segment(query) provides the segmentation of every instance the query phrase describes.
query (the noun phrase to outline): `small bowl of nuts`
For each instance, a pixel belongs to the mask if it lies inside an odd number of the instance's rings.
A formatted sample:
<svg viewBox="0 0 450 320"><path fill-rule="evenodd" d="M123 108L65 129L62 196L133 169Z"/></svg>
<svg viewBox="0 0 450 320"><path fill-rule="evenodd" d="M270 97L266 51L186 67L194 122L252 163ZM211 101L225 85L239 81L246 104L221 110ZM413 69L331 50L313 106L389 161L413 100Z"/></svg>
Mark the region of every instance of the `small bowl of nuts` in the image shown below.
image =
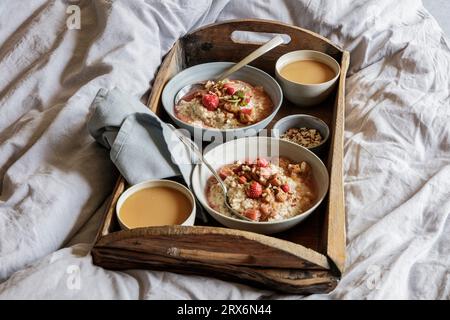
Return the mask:
<svg viewBox="0 0 450 320"><path fill-rule="evenodd" d="M272 134L274 137L290 141L304 147L317 154L320 152L327 141L330 133L327 124L322 120L314 116L303 114L295 114L283 118L276 122L273 127Z"/></svg>

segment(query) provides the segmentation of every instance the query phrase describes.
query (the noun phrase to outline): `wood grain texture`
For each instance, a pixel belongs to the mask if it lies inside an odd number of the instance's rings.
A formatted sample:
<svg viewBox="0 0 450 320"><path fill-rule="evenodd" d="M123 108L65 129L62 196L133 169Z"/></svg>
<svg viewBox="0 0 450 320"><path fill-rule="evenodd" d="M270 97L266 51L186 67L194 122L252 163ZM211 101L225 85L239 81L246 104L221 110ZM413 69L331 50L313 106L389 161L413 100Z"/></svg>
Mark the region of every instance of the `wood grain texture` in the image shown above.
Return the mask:
<svg viewBox="0 0 450 320"><path fill-rule="evenodd" d="M342 173L345 78L350 56L326 39L307 30L277 22L260 20L233 20L204 27L180 39L166 56L158 71L148 103L149 108L160 116L163 120L168 121L167 115L162 111L161 96L165 84L176 74L185 68L201 63L215 61L238 61L260 45L253 43L235 43L230 37L232 32L236 30L288 34L292 40L289 44L279 46L250 64L264 70L273 76L275 63L280 56L293 50L310 49L321 51L333 56L341 65L341 75L338 88L326 101L312 108L302 109L285 100L269 128L280 118L295 113L305 113L319 117L329 125L331 132L328 148L320 157L327 165L330 175L330 191L323 204L304 222L289 230L269 237L248 232L223 228L212 219L203 227L198 220L195 227L171 226L120 231L114 209L118 198L127 185L122 177L118 180L92 253L95 264L112 269L144 268L214 276L221 278L292 293L306 293L327 292L335 286L345 264L345 214Z"/></svg>
<svg viewBox="0 0 450 320"><path fill-rule="evenodd" d="M115 209L117 201L121 194L125 189L125 179L120 175L113 190L113 193L110 198L99 230L96 237L96 243L103 237L107 235L113 231L112 223L114 219L115 213Z"/></svg>
<svg viewBox="0 0 450 320"><path fill-rule="evenodd" d="M345 266L346 232L343 169L343 153L344 133L345 111L345 76L341 76L339 83L335 105L333 135L330 153L333 156L329 158L328 165L330 169L330 185L328 205L328 210L327 218L325 222L327 255L333 262L341 274L344 270ZM350 56L346 50L343 54L341 64L341 72L345 75L348 69Z"/></svg>
<svg viewBox="0 0 450 320"><path fill-rule="evenodd" d="M164 59L159 69L153 85L152 91L148 100L147 105L151 110L160 116L163 108L161 108L161 95L165 85L172 77L178 73L183 69L185 64L184 62L183 49L180 42L178 40L169 52Z"/></svg>
<svg viewBox="0 0 450 320"><path fill-rule="evenodd" d="M303 49L317 50L328 54L336 58L341 56L341 50L333 44L327 39L308 30L275 21L248 19L242 20L232 20L204 27L185 37L182 40L186 53L186 64L189 66L202 63L214 61L238 61L249 54L260 46L260 44L244 42L238 43L234 42L231 38L232 31L244 31L285 34L291 37L290 43L275 48L253 62L252 65L269 73L273 73L273 67L278 57L287 52Z"/></svg>
<svg viewBox="0 0 450 320"><path fill-rule="evenodd" d="M337 284L338 278L326 270L305 270L265 268L253 268L242 266L237 266L230 264L211 264L207 262L195 262L188 260L180 261L169 256L159 256L149 252L144 255L130 250L104 247L95 249L92 254L94 263L111 270L144 269L160 270L186 274L208 275L225 280L236 281L263 288L267 288L278 291L301 294L321 293L331 291Z"/></svg>
<svg viewBox="0 0 450 320"><path fill-rule="evenodd" d="M319 269L330 269L326 257L312 250L291 242L267 236L244 231L225 228L209 227L167 226L135 229L128 231L113 232L99 240L95 247L113 247L123 249L131 248L135 251L144 253L149 252L159 255L168 255L175 259L197 261L208 261L212 264L219 264L223 263L264 267Z"/></svg>

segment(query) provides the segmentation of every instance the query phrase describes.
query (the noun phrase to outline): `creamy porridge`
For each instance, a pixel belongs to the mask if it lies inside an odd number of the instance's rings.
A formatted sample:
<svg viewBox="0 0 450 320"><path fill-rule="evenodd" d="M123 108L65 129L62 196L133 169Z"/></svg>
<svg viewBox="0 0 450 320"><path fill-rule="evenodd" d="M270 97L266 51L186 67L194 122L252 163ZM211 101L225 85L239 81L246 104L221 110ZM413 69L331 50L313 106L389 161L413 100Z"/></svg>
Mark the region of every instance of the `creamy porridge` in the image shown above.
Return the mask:
<svg viewBox="0 0 450 320"><path fill-rule="evenodd" d="M247 126L258 122L269 116L273 109L273 103L262 87L255 87L243 81L226 79L218 82L207 81L203 89L188 93L180 101L175 107L175 114L178 119L196 126L223 129L229 129Z"/></svg>
<svg viewBox="0 0 450 320"><path fill-rule="evenodd" d="M271 221L291 218L307 210L312 207L317 197L311 168L307 162L295 163L283 157L270 160L260 158L254 161L245 161L223 166L219 171L220 176L227 186L230 203L231 207L254 221ZM225 207L223 192L216 179L212 176L208 181L206 188L206 194L209 206L219 212L228 216L233 214Z"/></svg>

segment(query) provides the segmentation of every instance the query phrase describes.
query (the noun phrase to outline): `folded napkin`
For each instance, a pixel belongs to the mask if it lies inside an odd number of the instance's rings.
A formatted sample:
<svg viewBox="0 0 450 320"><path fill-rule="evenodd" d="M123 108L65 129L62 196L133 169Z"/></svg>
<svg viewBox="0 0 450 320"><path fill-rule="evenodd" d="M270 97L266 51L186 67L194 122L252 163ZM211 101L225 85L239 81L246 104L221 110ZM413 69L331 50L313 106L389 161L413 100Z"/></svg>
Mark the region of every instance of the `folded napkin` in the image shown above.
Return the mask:
<svg viewBox="0 0 450 320"><path fill-rule="evenodd" d="M162 121L148 108L137 99L126 94L117 89L108 90L100 89L92 104L93 112L88 124L88 129L91 135L101 144L110 150L110 157L112 161L130 185L151 179L159 179L182 175L187 185L190 186L190 176L195 162L191 153L181 142L170 127Z"/></svg>

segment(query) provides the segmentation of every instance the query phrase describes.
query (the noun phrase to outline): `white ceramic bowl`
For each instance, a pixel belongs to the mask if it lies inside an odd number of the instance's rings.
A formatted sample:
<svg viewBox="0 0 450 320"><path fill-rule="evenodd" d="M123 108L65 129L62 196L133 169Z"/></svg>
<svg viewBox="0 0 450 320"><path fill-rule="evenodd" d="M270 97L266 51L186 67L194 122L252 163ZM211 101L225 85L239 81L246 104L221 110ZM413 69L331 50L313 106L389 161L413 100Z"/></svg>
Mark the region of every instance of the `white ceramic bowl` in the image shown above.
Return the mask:
<svg viewBox="0 0 450 320"><path fill-rule="evenodd" d="M258 131L265 128L272 120L281 106L283 98L283 94L280 86L275 79L265 72L259 69L250 66L246 66L231 75L228 79L235 79L244 81L254 86L262 86L271 99L274 105L272 113L264 119L252 125L234 129L224 129L222 130L210 128L204 128L187 123L177 118L174 113L175 97L181 88L187 85L203 81L212 79L230 67L235 63L227 62L213 62L193 66L184 70L173 77L166 85L162 94L162 101L164 108L176 125L187 130L198 139L200 134L203 141L212 141L216 138L226 138L230 140L234 137L242 137L256 135Z"/></svg>
<svg viewBox="0 0 450 320"><path fill-rule="evenodd" d="M314 147L308 149L317 154L322 150L329 137L330 132L329 128L325 122L319 118L310 115L302 114L296 114L288 116L282 118L275 123L273 127L272 134L274 137L278 138L285 133L288 129L293 128L299 128L304 127L318 130L323 138L322 142L318 145Z"/></svg>
<svg viewBox="0 0 450 320"><path fill-rule="evenodd" d="M287 99L296 105L303 106L309 106L316 105L325 100L333 90L334 87L340 75L340 65L334 58L322 52L310 50L299 50L297 51L290 52L282 56L277 60L275 68L276 77L282 87L284 95ZM332 79L326 82L318 84L303 84L291 81L285 78L280 74L280 70L286 65L295 61L300 61L303 60L315 60L323 63L330 67L335 72L335 77Z"/></svg>
<svg viewBox="0 0 450 320"><path fill-rule="evenodd" d="M205 166L197 165L194 169L192 176L192 188L197 198L202 205L215 220L224 225L231 228L266 234L270 234L280 232L291 228L299 223L309 216L319 205L323 200L328 190L329 182L329 178L327 170L325 166L317 156L309 150L298 145L287 141L269 137L248 137L230 141L223 144L219 145L207 152L204 156L216 170L225 165L238 160L250 159L254 159L258 157L265 157L284 156L294 161L306 161L311 165L318 195L316 202L310 209L294 217L278 221L264 222L253 222L227 216L216 211L209 206L205 195L207 179L212 175Z"/></svg>
<svg viewBox="0 0 450 320"><path fill-rule="evenodd" d="M174 181L168 180L149 180L137 184L132 186L122 193L117 202L116 207L116 214L121 228L125 230L129 230L128 226L122 222L120 215L120 210L125 200L133 194L140 190L148 188L157 187L166 187L171 188L180 192L186 196L189 200L191 204L192 209L188 217L181 225L186 226L190 226L194 225L196 214L196 207L195 200L194 196L190 190L181 184ZM147 214L161 214L156 212L150 212Z"/></svg>

